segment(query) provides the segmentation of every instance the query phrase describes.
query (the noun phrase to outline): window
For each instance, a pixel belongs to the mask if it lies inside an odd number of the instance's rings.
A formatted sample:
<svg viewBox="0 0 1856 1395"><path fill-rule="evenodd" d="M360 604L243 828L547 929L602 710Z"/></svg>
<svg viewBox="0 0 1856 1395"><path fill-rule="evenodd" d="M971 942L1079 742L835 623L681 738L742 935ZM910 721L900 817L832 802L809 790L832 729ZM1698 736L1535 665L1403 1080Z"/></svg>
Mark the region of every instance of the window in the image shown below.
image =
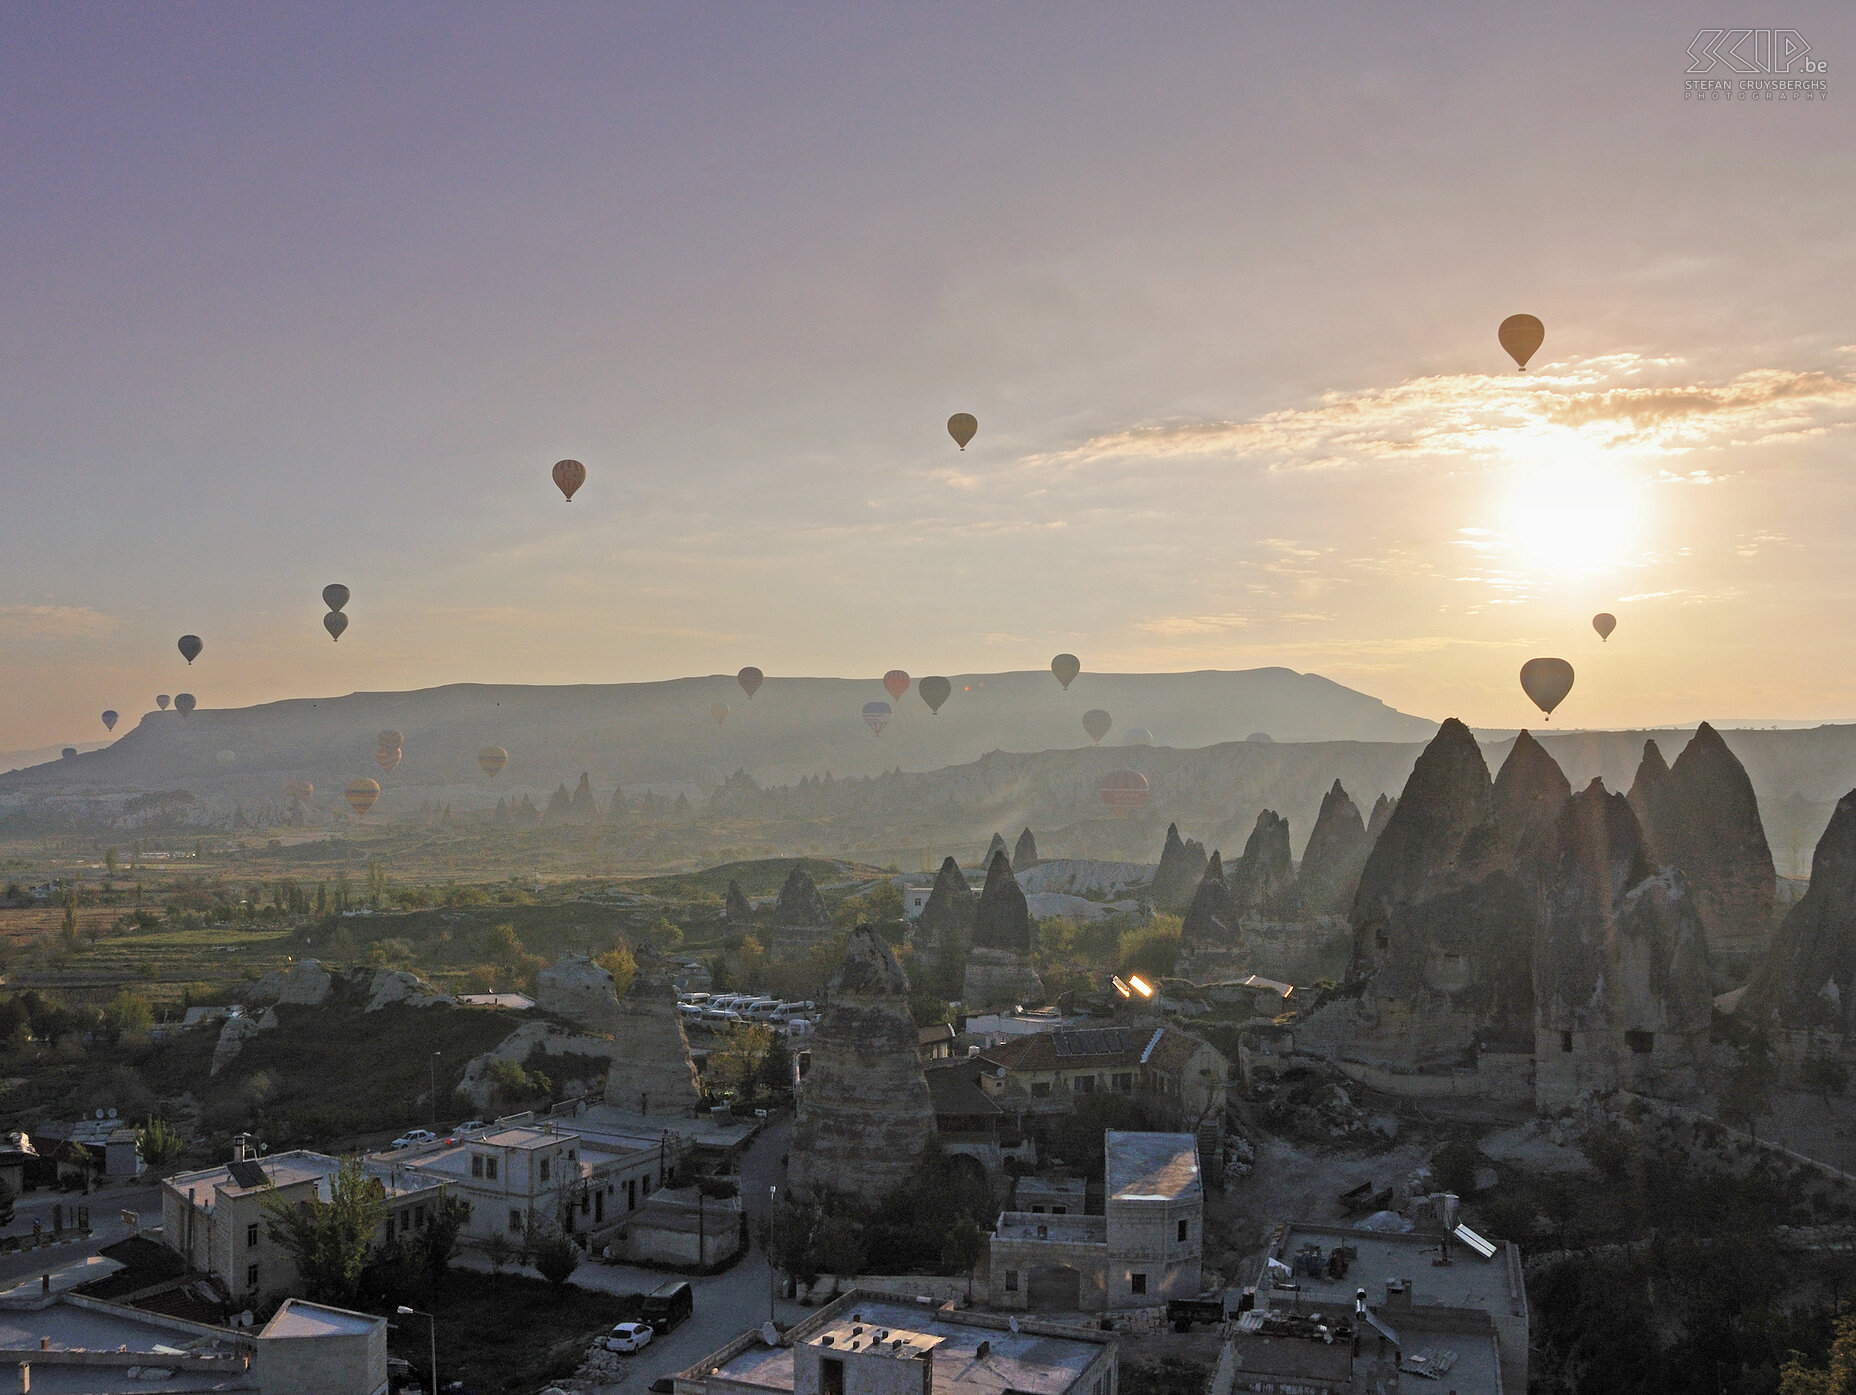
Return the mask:
<svg viewBox="0 0 1856 1395"><path fill-rule="evenodd" d="M1063 1215L1067 1214L1067 1207L1062 1205L1053 1205L1050 1209L1050 1213L1054 1215Z"/></svg>
<svg viewBox="0 0 1856 1395"><path fill-rule="evenodd" d="M1569 1030L1560 1032L1559 1050L1564 1054L1570 1054L1573 1050L1573 1033Z"/></svg>
<svg viewBox="0 0 1856 1395"><path fill-rule="evenodd" d="M508 1228L511 1232L519 1233L523 1230L522 1215L519 1210L511 1209L509 1213L509 1224Z"/></svg>
<svg viewBox="0 0 1856 1395"><path fill-rule="evenodd" d="M642 1195L648 1197L651 1191L652 1185L652 1180L651 1175L647 1174L642 1177Z"/></svg>
<svg viewBox="0 0 1856 1395"><path fill-rule="evenodd" d="M1147 1291L1147 1275L1143 1273L1133 1273L1130 1277L1130 1285L1131 1293L1135 1295L1145 1295Z"/></svg>
<svg viewBox="0 0 1856 1395"><path fill-rule="evenodd" d="M1078 1076L1073 1079L1073 1089L1076 1094L1092 1094L1096 1083L1094 1076Z"/></svg>
<svg viewBox="0 0 1856 1395"><path fill-rule="evenodd" d="M1115 1091L1125 1094L1133 1092L1133 1077L1131 1072L1118 1072L1113 1075L1113 1087Z"/></svg>
<svg viewBox="0 0 1856 1395"><path fill-rule="evenodd" d="M1049 1082L1040 1081L1032 1084L1030 1088L1032 1098L1048 1098L1051 1094L1051 1086Z"/></svg>
<svg viewBox="0 0 1856 1395"><path fill-rule="evenodd" d="M259 1285L259 1268L256 1264L248 1265L246 1276L247 1288L255 1290Z"/></svg>
<svg viewBox="0 0 1856 1395"><path fill-rule="evenodd" d="M1646 1030L1627 1030L1625 1034L1626 1045L1633 1054L1646 1055L1653 1053L1654 1034Z"/></svg>
<svg viewBox="0 0 1856 1395"><path fill-rule="evenodd" d="M1177 1224L1177 1242L1184 1243L1188 1240L1189 1232L1189 1221L1186 1219L1180 1219Z"/></svg>
<svg viewBox="0 0 1856 1395"><path fill-rule="evenodd" d="M576 1155L574 1148L569 1148L567 1151L567 1160L571 1162L575 1160Z"/></svg>
<svg viewBox="0 0 1856 1395"><path fill-rule="evenodd" d="M248 1224L246 1230L246 1243L248 1248L256 1247L259 1241L259 1224L254 1222Z"/></svg>
<svg viewBox="0 0 1856 1395"><path fill-rule="evenodd" d="M412 1215L411 1211L404 1211L400 1213L400 1232L404 1234L410 1231L412 1224Z"/></svg>
<svg viewBox="0 0 1856 1395"><path fill-rule="evenodd" d="M484 1160L481 1155L473 1154L471 1158L471 1177L476 1178L482 1178L484 1174Z"/></svg>
<svg viewBox="0 0 1856 1395"><path fill-rule="evenodd" d="M845 1389L844 1361L840 1358L830 1357L822 1357L820 1369L820 1395L844 1395Z"/></svg>
<svg viewBox="0 0 1856 1395"><path fill-rule="evenodd" d="M1018 1292L1019 1275L1017 1270L1006 1270L1004 1276L1004 1289L1008 1292Z"/></svg>
<svg viewBox="0 0 1856 1395"><path fill-rule="evenodd" d="M550 1161L546 1158L540 1159L540 1180L545 1183L550 1180Z"/></svg>

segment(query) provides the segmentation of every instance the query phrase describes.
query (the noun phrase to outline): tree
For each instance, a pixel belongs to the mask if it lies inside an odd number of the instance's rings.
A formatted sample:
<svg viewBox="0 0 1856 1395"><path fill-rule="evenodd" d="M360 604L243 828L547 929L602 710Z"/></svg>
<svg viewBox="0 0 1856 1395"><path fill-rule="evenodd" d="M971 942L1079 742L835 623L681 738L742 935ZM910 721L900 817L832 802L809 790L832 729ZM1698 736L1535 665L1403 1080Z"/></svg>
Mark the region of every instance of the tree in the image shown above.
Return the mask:
<svg viewBox="0 0 1856 1395"><path fill-rule="evenodd" d="M979 1227L969 1215L957 1219L946 1235L941 1252L942 1261L967 1275L967 1298L971 1303L973 1271L985 1249L985 1238Z"/></svg>
<svg viewBox="0 0 1856 1395"><path fill-rule="evenodd" d="M1433 1154L1430 1164L1433 1174L1441 1190L1463 1197L1473 1196L1475 1188L1475 1174L1483 1164L1481 1155L1474 1146L1461 1140L1454 1140L1443 1145Z"/></svg>
<svg viewBox="0 0 1856 1395"><path fill-rule="evenodd" d="M297 1202L272 1192L262 1199L268 1237L287 1252L294 1262L308 1299L340 1306L352 1304L376 1234L380 1232L387 1209L383 1185L366 1175L359 1153L343 1157L330 1184L330 1201L314 1198Z"/></svg>
<svg viewBox="0 0 1856 1395"><path fill-rule="evenodd" d="M606 953L598 956L595 962L612 976L617 996L623 998L634 980L637 970L637 962L629 947L622 943Z"/></svg>
<svg viewBox="0 0 1856 1395"><path fill-rule="evenodd" d="M1850 1077L1849 1070L1834 1058L1823 1056L1810 1056L1800 1063L1798 1070L1799 1084L1804 1088L1819 1094L1828 1109L1831 1096L1843 1094L1848 1088Z"/></svg>
<svg viewBox="0 0 1856 1395"><path fill-rule="evenodd" d="M1757 1117L1772 1112L1771 1094L1774 1081L1774 1072L1767 1041L1763 1033L1755 1031L1738 1049L1739 1060L1717 1094L1717 1110L1726 1121L1746 1128L1757 1142Z"/></svg>
<svg viewBox="0 0 1856 1395"><path fill-rule="evenodd" d="M539 1234L530 1234L529 1247L535 1267L546 1281L557 1288L564 1287L581 1261L581 1251L571 1238L557 1228L550 1227Z"/></svg>
<svg viewBox="0 0 1856 1395"><path fill-rule="evenodd" d="M836 1214L825 1218L814 1231L813 1248L814 1261L819 1270L833 1274L835 1287L845 1279L855 1277L864 1267L867 1258L861 1228L848 1216Z"/></svg>
<svg viewBox="0 0 1856 1395"><path fill-rule="evenodd" d="M103 1014L103 1025L106 1038L113 1044L126 1033L146 1033L153 1024L153 1011L147 999L140 994L124 989L105 1007Z"/></svg>
<svg viewBox="0 0 1856 1395"><path fill-rule="evenodd" d="M159 1169L174 1161L180 1154L184 1145L178 1131L166 1120L159 1115L149 1117L139 1134L140 1154L149 1166Z"/></svg>
<svg viewBox="0 0 1856 1395"><path fill-rule="evenodd" d="M456 1249L457 1239L463 1225L468 1221L472 1208L468 1202L445 1193L441 1195L425 1228L419 1235L422 1262L428 1276L435 1283L442 1282Z"/></svg>
<svg viewBox="0 0 1856 1395"><path fill-rule="evenodd" d="M482 1244L485 1257L492 1266L493 1273L500 1273L501 1269L514 1261L516 1257L517 1247L504 1233L498 1231L491 1234Z"/></svg>
<svg viewBox="0 0 1856 1395"><path fill-rule="evenodd" d="M1825 1365L1821 1367L1807 1365L1800 1354L1794 1353L1780 1368L1779 1395L1856 1395L1856 1312L1848 1312L1837 1320L1831 1348Z"/></svg>
<svg viewBox="0 0 1856 1395"><path fill-rule="evenodd" d="M709 1079L720 1089L746 1102L751 1102L755 1096L760 1069L773 1041L773 1032L764 1024L737 1026L723 1050L712 1055L707 1072Z"/></svg>
<svg viewBox="0 0 1856 1395"><path fill-rule="evenodd" d="M4 1179L0 1179L0 1228L11 1225L14 1219L16 1197L11 1187Z"/></svg>

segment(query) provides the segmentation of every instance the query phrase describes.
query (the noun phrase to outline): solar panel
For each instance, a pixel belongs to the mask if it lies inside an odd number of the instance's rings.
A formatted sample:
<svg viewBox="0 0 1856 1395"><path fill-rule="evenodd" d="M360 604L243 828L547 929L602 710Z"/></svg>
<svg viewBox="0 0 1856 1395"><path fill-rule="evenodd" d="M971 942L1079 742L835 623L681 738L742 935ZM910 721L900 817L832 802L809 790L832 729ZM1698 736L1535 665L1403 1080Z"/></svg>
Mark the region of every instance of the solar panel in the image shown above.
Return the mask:
<svg viewBox="0 0 1856 1395"><path fill-rule="evenodd" d="M1127 1051L1129 1047L1129 1034L1125 1028L1076 1030L1053 1033L1053 1047L1057 1056L1074 1056L1108 1054Z"/></svg>
<svg viewBox="0 0 1856 1395"><path fill-rule="evenodd" d="M244 1189L263 1188L269 1185L269 1180L260 1163L250 1160L233 1161L228 1166L228 1172L236 1185Z"/></svg>

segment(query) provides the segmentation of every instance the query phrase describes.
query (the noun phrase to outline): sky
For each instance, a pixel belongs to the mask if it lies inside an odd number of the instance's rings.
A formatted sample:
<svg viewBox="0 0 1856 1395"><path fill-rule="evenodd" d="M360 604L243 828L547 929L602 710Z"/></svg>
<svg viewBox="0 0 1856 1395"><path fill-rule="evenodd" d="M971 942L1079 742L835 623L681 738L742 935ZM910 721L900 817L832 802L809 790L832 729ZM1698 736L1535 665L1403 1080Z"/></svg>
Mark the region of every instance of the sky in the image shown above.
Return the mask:
<svg viewBox="0 0 1856 1395"><path fill-rule="evenodd" d="M1821 101L1685 100L1691 45L1720 14L1700 6L1337 5L196 5L0 8L0 750L99 738L106 706L134 722L158 692L194 691L204 707L461 681L618 682L737 670L840 675L1037 669L1063 649L1098 671L1291 666L1361 688L1409 712L1510 728L1532 716L1515 676L1527 657L1565 656L1579 674L1556 725L1855 718L1856 96L1856 9L1815 3L1729 19L1795 30L1829 87ZM1499 350L1495 326L1516 311L1540 316L1548 337L1525 375ZM349 632L330 644L318 595L333 580L352 588ZM584 460L589 482L569 505L548 480L556 458ZM942 425L957 410L981 423L962 453ZM173 646L188 631L207 643L191 670ZM1620 618L1608 644L1588 624L1602 609Z"/></svg>

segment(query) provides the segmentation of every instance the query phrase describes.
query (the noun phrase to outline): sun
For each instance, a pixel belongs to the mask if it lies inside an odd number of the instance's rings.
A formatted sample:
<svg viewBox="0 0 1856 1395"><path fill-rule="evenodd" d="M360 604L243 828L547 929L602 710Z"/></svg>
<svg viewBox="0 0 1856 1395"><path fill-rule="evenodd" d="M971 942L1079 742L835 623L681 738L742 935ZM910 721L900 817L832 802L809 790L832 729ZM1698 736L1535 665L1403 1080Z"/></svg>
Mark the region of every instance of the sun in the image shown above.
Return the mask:
<svg viewBox="0 0 1856 1395"><path fill-rule="evenodd" d="M1576 448L1563 453L1517 460L1507 467L1501 498L1501 531L1511 546L1514 562L1530 571L1558 576L1591 576L1627 565L1642 554L1646 519L1645 490L1639 472L1626 460Z"/></svg>

